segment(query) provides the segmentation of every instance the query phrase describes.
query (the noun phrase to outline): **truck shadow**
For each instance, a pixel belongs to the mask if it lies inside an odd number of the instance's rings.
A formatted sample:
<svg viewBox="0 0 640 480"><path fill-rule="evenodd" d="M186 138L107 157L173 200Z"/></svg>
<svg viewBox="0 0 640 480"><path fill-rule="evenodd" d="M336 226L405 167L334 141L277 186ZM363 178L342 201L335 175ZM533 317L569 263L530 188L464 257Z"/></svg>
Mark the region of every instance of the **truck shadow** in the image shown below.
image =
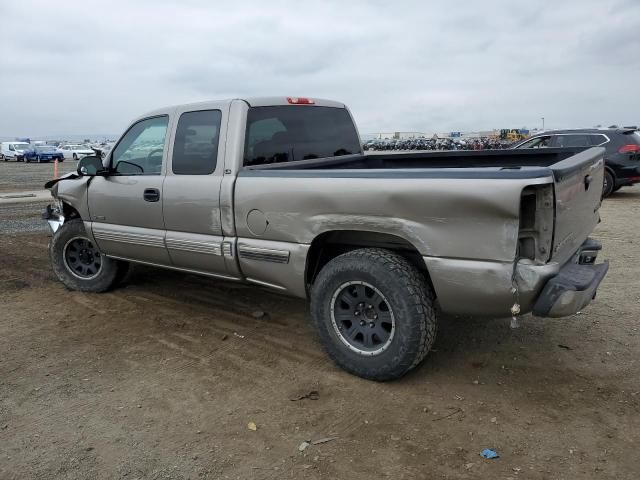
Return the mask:
<svg viewBox="0 0 640 480"><path fill-rule="evenodd" d="M558 345L556 327L548 328L551 322L529 316L522 317L519 329L510 328L510 318L478 318L441 316L437 338L432 350L424 362L400 382L412 382L438 378L442 374L446 376L460 376L471 382L473 377L481 373L493 377L517 370L527 371L534 364L553 354L568 352ZM313 351L314 355L324 355L309 319L307 303L303 300L290 297L258 287L221 281L178 272L162 271L147 267L135 267L125 287L129 290L134 289L139 296L152 295L156 298L163 297L174 302L183 303L185 308L195 308L206 315L210 312L211 323L225 318L227 313L232 321L240 321L239 327L259 330L268 325L275 325L289 329L299 342L302 350ZM571 371L567 371L565 379L575 375ZM265 312L267 316L256 315L256 312Z"/></svg>

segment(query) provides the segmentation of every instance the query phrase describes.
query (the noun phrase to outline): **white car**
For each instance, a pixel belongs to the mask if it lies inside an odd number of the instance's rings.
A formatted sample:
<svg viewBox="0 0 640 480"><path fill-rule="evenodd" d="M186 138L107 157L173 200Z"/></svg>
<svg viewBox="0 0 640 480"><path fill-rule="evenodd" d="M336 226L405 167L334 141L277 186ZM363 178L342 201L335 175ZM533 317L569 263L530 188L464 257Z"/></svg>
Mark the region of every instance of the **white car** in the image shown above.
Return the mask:
<svg viewBox="0 0 640 480"><path fill-rule="evenodd" d="M65 159L73 158L74 160L78 160L83 157L89 155L93 155L95 152L90 148L85 145L70 144L59 147L59 151L63 153Z"/></svg>
<svg viewBox="0 0 640 480"><path fill-rule="evenodd" d="M23 142L17 142L2 142L0 145L0 159L3 159L5 161L11 160L20 161L24 161L24 150L30 146L30 144Z"/></svg>

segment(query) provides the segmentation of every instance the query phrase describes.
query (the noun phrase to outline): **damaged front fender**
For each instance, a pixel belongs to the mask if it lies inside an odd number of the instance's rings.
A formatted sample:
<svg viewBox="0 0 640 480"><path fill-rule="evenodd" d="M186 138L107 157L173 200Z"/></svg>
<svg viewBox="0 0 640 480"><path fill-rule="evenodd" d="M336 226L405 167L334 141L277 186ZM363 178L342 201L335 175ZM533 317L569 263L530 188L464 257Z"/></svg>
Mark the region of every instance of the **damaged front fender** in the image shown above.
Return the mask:
<svg viewBox="0 0 640 480"><path fill-rule="evenodd" d="M71 173L49 181L45 184L45 188L50 189L53 198L53 202L47 206L42 216L48 223L54 234L65 222L71 218L75 218L90 219L88 208L87 195L87 190L88 182L92 177Z"/></svg>

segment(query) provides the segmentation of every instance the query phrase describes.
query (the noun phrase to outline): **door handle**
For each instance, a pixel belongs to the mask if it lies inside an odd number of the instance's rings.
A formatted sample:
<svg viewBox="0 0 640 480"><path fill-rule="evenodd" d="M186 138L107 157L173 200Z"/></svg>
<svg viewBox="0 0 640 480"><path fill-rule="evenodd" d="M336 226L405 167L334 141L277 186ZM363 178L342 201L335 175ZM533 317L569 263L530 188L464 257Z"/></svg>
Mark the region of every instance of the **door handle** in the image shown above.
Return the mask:
<svg viewBox="0 0 640 480"><path fill-rule="evenodd" d="M158 189L154 188L148 188L144 190L143 197L145 201L150 202L158 202L160 198L160 193Z"/></svg>

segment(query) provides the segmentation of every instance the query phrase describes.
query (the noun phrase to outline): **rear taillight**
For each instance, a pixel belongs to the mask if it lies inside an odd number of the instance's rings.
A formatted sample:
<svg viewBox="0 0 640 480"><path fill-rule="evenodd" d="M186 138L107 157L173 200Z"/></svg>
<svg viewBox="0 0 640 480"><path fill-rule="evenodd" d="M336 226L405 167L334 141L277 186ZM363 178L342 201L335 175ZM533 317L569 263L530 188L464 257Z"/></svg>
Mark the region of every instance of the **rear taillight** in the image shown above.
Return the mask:
<svg viewBox="0 0 640 480"><path fill-rule="evenodd" d="M314 100L310 99L311 98L297 97L287 97L288 104L307 105L315 104Z"/></svg>
<svg viewBox="0 0 640 480"><path fill-rule="evenodd" d="M520 220L516 256L520 259L526 259L539 262L546 262L550 259L553 235L554 207L554 195L552 185L543 185L541 186L529 186L522 190L520 208Z"/></svg>
<svg viewBox="0 0 640 480"><path fill-rule="evenodd" d="M632 144L627 144L619 148L618 152L621 153L640 153L640 145Z"/></svg>

